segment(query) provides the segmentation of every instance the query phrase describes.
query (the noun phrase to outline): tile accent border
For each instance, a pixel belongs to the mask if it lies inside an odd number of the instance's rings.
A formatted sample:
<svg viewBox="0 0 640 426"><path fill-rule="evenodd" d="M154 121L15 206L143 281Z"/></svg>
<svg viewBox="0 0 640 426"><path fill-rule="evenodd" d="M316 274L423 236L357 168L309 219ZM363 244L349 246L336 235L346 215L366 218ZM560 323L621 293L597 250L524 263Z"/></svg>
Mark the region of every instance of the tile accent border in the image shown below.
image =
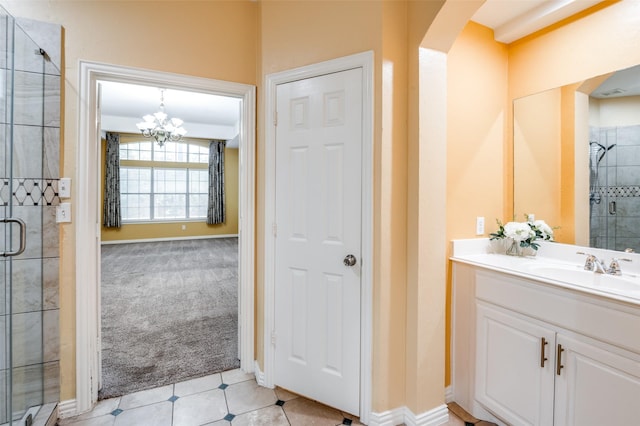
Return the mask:
<svg viewBox="0 0 640 426"><path fill-rule="evenodd" d="M640 186L636 185L628 185L624 186L597 186L597 193L602 196L617 197L640 197Z"/></svg>
<svg viewBox="0 0 640 426"><path fill-rule="evenodd" d="M8 190L10 183L9 179L4 178L0 183L0 205L8 206L11 197L16 205L21 206L54 206L60 203L58 191L58 185L59 179L31 178L13 178L14 184L10 195Z"/></svg>
<svg viewBox="0 0 640 426"><path fill-rule="evenodd" d="M408 407L402 407L380 413L371 413L369 421L369 426L392 426L405 423L404 424L408 426L435 426L445 424L449 419L448 405L444 404L429 411L416 415Z"/></svg>

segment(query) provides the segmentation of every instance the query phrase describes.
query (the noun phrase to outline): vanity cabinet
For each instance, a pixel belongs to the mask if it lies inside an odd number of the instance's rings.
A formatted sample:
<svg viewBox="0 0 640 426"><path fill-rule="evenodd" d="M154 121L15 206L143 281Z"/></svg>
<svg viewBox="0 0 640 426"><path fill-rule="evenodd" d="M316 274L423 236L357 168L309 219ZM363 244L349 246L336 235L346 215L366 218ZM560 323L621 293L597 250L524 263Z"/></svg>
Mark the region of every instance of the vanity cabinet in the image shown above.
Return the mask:
<svg viewBox="0 0 640 426"><path fill-rule="evenodd" d="M589 426L637 424L640 415L640 308L556 288L549 284L467 265L454 263L453 314L453 399L475 416L507 425L572 425Z"/></svg>

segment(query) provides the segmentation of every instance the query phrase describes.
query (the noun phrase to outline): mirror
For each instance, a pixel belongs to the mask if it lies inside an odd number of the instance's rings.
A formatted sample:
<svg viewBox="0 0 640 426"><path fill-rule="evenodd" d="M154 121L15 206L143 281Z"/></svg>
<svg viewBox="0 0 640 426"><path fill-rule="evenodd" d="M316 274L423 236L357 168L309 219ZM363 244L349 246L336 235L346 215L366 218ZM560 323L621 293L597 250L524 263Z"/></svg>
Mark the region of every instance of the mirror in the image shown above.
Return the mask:
<svg viewBox="0 0 640 426"><path fill-rule="evenodd" d="M514 211L517 220L522 220L525 214L534 214L536 219L544 219L549 225L561 227L556 231L556 241L616 250L631 248L640 252L640 65L586 81L549 90L515 100L513 129L514 147Z"/></svg>

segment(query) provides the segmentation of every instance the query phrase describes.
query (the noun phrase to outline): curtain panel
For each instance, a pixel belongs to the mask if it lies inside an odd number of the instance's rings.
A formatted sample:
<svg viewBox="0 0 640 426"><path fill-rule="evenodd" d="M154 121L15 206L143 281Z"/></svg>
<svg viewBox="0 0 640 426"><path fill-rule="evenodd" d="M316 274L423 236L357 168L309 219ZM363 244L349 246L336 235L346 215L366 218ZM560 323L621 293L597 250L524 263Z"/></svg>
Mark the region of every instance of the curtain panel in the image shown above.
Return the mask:
<svg viewBox="0 0 640 426"><path fill-rule="evenodd" d="M208 199L207 224L219 224L224 223L226 219L225 204L224 169L224 152L226 141L222 140L211 140L209 147L209 178Z"/></svg>
<svg viewBox="0 0 640 426"><path fill-rule="evenodd" d="M113 133L107 132L106 137L105 176L104 200L103 207L103 226L109 228L120 228L122 219L121 212L120 185L119 149L120 135L117 133Z"/></svg>

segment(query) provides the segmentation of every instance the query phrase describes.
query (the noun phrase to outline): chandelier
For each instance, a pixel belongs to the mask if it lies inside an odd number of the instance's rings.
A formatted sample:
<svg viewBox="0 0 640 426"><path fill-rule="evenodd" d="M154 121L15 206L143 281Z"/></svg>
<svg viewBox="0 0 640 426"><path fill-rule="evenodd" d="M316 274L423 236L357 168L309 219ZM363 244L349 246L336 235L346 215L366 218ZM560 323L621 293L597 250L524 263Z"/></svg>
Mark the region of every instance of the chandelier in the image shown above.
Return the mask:
<svg viewBox="0 0 640 426"><path fill-rule="evenodd" d="M182 127L183 120L176 118L168 119L167 115L164 111L164 89L160 89L160 107L159 111L153 114L144 115L142 122L137 123L137 127L141 132L143 136L149 138L153 137L161 148L166 141L174 142L178 141L188 132Z"/></svg>

